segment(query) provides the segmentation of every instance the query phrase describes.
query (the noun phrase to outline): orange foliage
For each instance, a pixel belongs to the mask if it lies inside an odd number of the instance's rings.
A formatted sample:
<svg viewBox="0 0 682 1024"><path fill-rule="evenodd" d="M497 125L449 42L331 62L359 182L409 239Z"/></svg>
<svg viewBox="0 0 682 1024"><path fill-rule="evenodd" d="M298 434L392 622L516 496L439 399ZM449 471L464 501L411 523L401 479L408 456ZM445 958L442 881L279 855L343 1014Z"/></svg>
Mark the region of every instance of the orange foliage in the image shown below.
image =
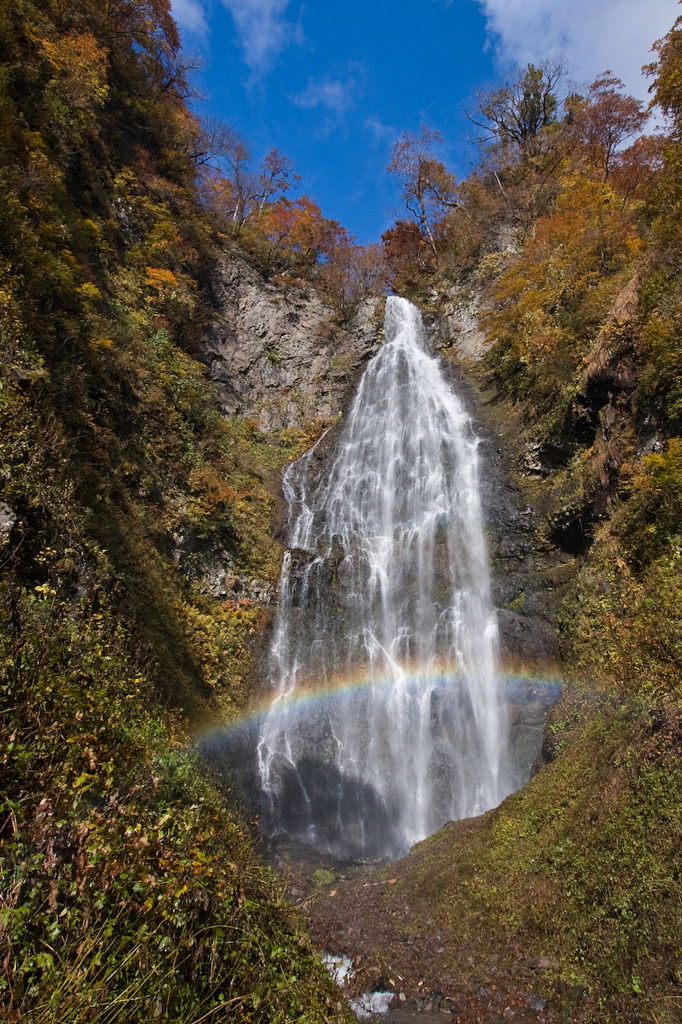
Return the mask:
<svg viewBox="0 0 682 1024"><path fill-rule="evenodd" d="M527 243L522 254L500 278L494 289L494 297L501 307L487 317L487 326L493 337L511 335L522 356L546 354L556 350L564 340L574 342L582 324L606 311L597 307L608 302L608 279L625 267L641 251L642 241L612 189L605 183L578 179L560 194L554 212L538 220L534 238Z"/></svg>
<svg viewBox="0 0 682 1024"><path fill-rule="evenodd" d="M398 291L408 290L415 285L420 275L434 266L433 252L417 224L411 221L399 221L391 228L382 234L384 257L389 274L392 278L394 286Z"/></svg>
<svg viewBox="0 0 682 1024"><path fill-rule="evenodd" d="M238 497L234 490L225 481L223 477L219 476L211 466L204 466L191 472L189 479L190 488L199 496L199 513L205 515L210 515L220 508L229 507Z"/></svg>
<svg viewBox="0 0 682 1024"><path fill-rule="evenodd" d="M305 195L294 201L283 198L273 205L266 208L258 219L257 226L268 241L286 255L298 255L306 262L314 263L321 254L330 252L343 229L338 223L324 218L318 205L311 197Z"/></svg>
<svg viewBox="0 0 682 1024"><path fill-rule="evenodd" d="M170 270L159 268L146 267L147 277L146 275L145 283L150 286L165 294L177 290L180 286L179 282L175 274Z"/></svg>
<svg viewBox="0 0 682 1024"><path fill-rule="evenodd" d="M437 248L433 230L433 223L456 205L456 184L454 175L447 171L444 164L433 156L432 146L442 142L440 134L424 125L419 136L405 131L392 149L392 158L387 168L390 173L395 174L401 186L401 195L409 212L415 217L424 236L436 256Z"/></svg>
<svg viewBox="0 0 682 1024"><path fill-rule="evenodd" d="M657 41L652 48L658 55L658 59L643 70L655 78L651 88L655 102L672 122L675 133L679 137L682 131L682 17L678 17L669 33L662 39Z"/></svg>
<svg viewBox="0 0 682 1024"><path fill-rule="evenodd" d="M570 146L580 146L587 166L593 168L602 180L608 180L618 159L617 154L623 143L643 129L648 116L643 103L631 96L623 94L624 82L607 72L590 85L587 97L574 95L568 98L565 105L568 118L565 130Z"/></svg>

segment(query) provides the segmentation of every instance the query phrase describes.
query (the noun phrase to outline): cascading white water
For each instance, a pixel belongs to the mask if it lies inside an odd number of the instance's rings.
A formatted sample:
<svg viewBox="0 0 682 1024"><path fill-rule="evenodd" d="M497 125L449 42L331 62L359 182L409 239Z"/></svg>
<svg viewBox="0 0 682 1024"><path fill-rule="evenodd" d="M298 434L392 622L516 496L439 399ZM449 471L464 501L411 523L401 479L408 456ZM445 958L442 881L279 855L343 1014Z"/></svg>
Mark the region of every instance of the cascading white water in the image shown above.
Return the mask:
<svg viewBox="0 0 682 1024"><path fill-rule="evenodd" d="M272 831L283 831L337 857L397 857L448 820L476 815L497 804L510 789L506 777L506 722L496 672L497 630L489 595L489 579L477 480L477 442L469 417L443 377L436 359L429 354L419 312L407 300L393 297L387 300L384 343L363 374L330 470L313 480L314 449L288 468L283 481L290 508L289 543L281 580L281 602L270 655L274 698L260 729L257 752L265 822Z"/></svg>

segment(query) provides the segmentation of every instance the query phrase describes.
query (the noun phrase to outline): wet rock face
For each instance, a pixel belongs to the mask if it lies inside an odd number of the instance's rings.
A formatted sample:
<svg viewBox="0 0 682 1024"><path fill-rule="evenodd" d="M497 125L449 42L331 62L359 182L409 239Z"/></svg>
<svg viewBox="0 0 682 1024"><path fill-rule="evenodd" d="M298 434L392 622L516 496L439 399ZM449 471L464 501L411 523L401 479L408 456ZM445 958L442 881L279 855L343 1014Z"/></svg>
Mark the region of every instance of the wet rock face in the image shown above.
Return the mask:
<svg viewBox="0 0 682 1024"><path fill-rule="evenodd" d="M546 715L559 698L561 689L559 683L540 683L517 679L507 683L505 695L509 712L511 770L513 774L515 786L519 788L525 785L541 752Z"/></svg>
<svg viewBox="0 0 682 1024"><path fill-rule="evenodd" d="M491 577L491 597L496 610L502 663L511 666L525 665L528 669L542 669L558 662L556 610L560 589L557 584L573 559L569 554L540 539L539 532L540 516L528 503L519 487L512 482L510 468L489 410L459 364L449 363L448 372L452 385L461 396L474 419L479 443L479 466L481 499Z"/></svg>
<svg viewBox="0 0 682 1024"><path fill-rule="evenodd" d="M288 283L283 286L268 282L238 257L217 265L212 276L213 305L218 314L207 329L204 345L204 356L214 380L218 382L222 410L227 414L239 414L256 418L263 431L276 431L312 420L330 420L340 411L362 366L378 347L378 298L362 301L349 322L342 322L338 313L313 289Z"/></svg>
<svg viewBox="0 0 682 1024"><path fill-rule="evenodd" d="M491 594L496 607L502 659L510 662L542 667L558 661L556 610L558 593L556 581L563 565L571 561L570 557L542 541L538 534L539 516L525 504L521 492L509 482L500 453L491 437L486 435L482 445L484 506L486 510L489 556L491 564Z"/></svg>
<svg viewBox="0 0 682 1024"><path fill-rule="evenodd" d="M9 542L11 532L17 520L17 516L9 506L3 502L0 502L0 547Z"/></svg>
<svg viewBox="0 0 682 1024"><path fill-rule="evenodd" d="M462 290L454 293L444 301L438 325L441 343L454 349L458 359L465 361L479 361L490 347L490 343L486 339L485 332L480 329L479 316L482 309L481 294L476 289Z"/></svg>

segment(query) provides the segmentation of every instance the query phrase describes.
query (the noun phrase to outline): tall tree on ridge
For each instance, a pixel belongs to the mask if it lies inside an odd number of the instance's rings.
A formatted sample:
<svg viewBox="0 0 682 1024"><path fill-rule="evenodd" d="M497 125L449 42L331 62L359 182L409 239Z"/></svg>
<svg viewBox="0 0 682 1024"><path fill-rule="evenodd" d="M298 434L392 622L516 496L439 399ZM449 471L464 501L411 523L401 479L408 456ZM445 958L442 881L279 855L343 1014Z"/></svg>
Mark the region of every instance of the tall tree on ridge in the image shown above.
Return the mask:
<svg viewBox="0 0 682 1024"><path fill-rule="evenodd" d="M443 143L440 133L424 125L420 134L404 132L393 148L391 161L387 169L390 173L395 174L402 188L401 195L409 212L415 217L435 256L437 256L437 248L432 227L436 219L443 216L447 209L457 206L454 174L450 174L443 163L434 158L432 150L433 145Z"/></svg>
<svg viewBox="0 0 682 1024"><path fill-rule="evenodd" d="M469 119L485 132L480 141L501 143L503 147L517 150L522 158L535 157L542 153L544 137L547 130L557 123L558 100L556 89L565 72L565 66L562 60L543 61L539 66L528 64L526 70L521 70L505 85L479 98L476 115L468 114Z"/></svg>

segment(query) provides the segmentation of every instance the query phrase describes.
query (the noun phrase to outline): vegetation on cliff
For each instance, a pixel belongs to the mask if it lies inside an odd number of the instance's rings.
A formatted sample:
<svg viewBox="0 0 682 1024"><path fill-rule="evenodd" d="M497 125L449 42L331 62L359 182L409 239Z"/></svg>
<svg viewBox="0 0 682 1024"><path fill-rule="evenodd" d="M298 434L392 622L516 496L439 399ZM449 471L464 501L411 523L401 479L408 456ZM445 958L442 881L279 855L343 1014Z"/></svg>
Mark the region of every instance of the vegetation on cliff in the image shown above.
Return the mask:
<svg viewBox="0 0 682 1024"><path fill-rule="evenodd" d="M383 239L394 282L434 311L468 302L473 290L482 306L487 352L476 373L501 422L513 418L516 435L508 441L518 481L543 517L542 537L575 557L572 583L563 587L559 623L567 686L547 725L542 769L525 789L475 825L452 827L422 844L398 867L383 909L389 919L409 893L412 932L434 928L451 938L450 957L486 960L486 947L514 975L530 957L545 956L551 968L537 984L577 1019L678 1021L680 1001L682 730L682 627L681 608L682 478L680 400L680 166L682 23L680 19L656 48L651 68L653 100L667 117L667 134L642 135L647 113L607 71L582 95L556 96L561 77L556 64L530 67L506 86L490 94L474 117L484 129L488 152L477 172L451 190L426 229L420 217L397 224ZM399 946L386 942L384 968L400 972ZM432 156L421 169L442 179L445 170ZM463 970L459 983L472 985L482 970Z"/></svg>
<svg viewBox="0 0 682 1024"><path fill-rule="evenodd" d="M331 984L270 873L260 865L236 798L188 752L187 713L196 728L220 705L224 717L240 704L249 667L248 639L267 614L249 599L222 602L208 596L183 562L186 538L199 551L221 548L235 571L272 584L278 569L279 549L272 537L273 499L267 475L299 451L300 437L265 440L252 425L220 417L197 347L207 314L201 292L207 265L227 243L200 196L194 150L199 128L186 106L183 60L167 0L128 0L106 3L21 1L0 10L0 340L0 524L0 1014L5 1020L44 1021L345 1020Z"/></svg>

